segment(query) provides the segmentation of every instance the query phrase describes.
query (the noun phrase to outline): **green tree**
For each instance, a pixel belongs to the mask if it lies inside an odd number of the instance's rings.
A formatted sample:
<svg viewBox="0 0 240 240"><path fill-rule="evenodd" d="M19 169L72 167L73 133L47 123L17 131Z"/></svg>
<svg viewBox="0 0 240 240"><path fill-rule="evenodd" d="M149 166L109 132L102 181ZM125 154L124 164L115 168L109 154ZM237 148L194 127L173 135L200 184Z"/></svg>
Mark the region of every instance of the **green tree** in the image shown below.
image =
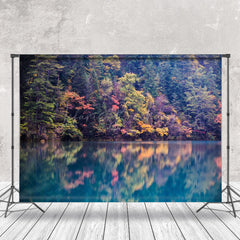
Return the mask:
<svg viewBox="0 0 240 240"><path fill-rule="evenodd" d="M54 137L54 130L55 110L56 106L54 101L57 96L57 93L59 89L59 74L64 67L56 62L56 57L52 56L45 56L37 55L31 62L30 68L28 72L28 82L26 86L26 90L24 93L24 98L23 107L25 111L22 112L21 119L21 135L34 138L34 137L46 139L49 137Z"/></svg>

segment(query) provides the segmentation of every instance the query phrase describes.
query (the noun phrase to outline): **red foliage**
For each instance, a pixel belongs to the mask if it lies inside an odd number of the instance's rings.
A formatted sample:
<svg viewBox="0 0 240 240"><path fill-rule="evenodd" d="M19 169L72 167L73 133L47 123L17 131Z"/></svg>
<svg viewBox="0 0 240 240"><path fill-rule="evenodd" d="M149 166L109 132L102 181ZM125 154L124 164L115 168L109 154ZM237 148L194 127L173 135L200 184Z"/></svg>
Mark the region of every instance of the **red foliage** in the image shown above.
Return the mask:
<svg viewBox="0 0 240 240"><path fill-rule="evenodd" d="M221 113L219 113L216 117L214 121L216 123L222 124L221 123Z"/></svg>
<svg viewBox="0 0 240 240"><path fill-rule="evenodd" d="M123 135L127 133L128 132L124 129L121 129L121 134L123 134Z"/></svg>
<svg viewBox="0 0 240 240"><path fill-rule="evenodd" d="M220 157L216 157L215 156L214 161L216 165L219 170L217 179L219 180L221 177L221 165L222 167L221 160L221 155Z"/></svg>
<svg viewBox="0 0 240 240"><path fill-rule="evenodd" d="M89 113L86 110L94 110L94 109L91 105L91 104L85 102L85 96L79 96L76 92L72 92L68 90L66 90L65 93L65 97L68 101L68 108L71 109L81 110L85 110L83 113L85 114Z"/></svg>
<svg viewBox="0 0 240 240"><path fill-rule="evenodd" d="M117 182L119 178L118 173L118 172L116 169L112 171L112 174L113 178L111 182L112 187L116 182Z"/></svg>
<svg viewBox="0 0 240 240"><path fill-rule="evenodd" d="M116 185L114 184L118 181L119 177L117 176L113 178L111 182L112 187L114 185Z"/></svg>
<svg viewBox="0 0 240 240"><path fill-rule="evenodd" d="M118 175L118 171L116 169L112 171L112 176L114 177Z"/></svg>
<svg viewBox="0 0 240 240"><path fill-rule="evenodd" d="M111 98L111 99L114 103L115 105L119 105L119 101L117 100L116 96L112 95Z"/></svg>
<svg viewBox="0 0 240 240"><path fill-rule="evenodd" d="M216 117L214 121L216 123L217 123L221 124L221 109L222 105L220 101L218 101L218 105L219 105L217 110L219 110L220 112Z"/></svg>
<svg viewBox="0 0 240 240"><path fill-rule="evenodd" d="M115 112L120 108L116 105L112 105L112 110Z"/></svg>
<svg viewBox="0 0 240 240"><path fill-rule="evenodd" d="M219 157L215 157L214 159L215 165L216 163L217 168L221 169L221 156Z"/></svg>

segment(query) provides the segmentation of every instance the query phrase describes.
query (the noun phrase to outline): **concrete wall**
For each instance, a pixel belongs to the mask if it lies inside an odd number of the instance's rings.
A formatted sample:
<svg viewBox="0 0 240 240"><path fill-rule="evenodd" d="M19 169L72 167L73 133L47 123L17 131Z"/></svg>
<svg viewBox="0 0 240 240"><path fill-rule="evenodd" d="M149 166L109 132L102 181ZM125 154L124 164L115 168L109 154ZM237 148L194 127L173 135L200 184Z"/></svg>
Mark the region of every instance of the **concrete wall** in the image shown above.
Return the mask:
<svg viewBox="0 0 240 240"><path fill-rule="evenodd" d="M0 0L0 181L10 180L10 131L11 127L10 116L10 84L11 78L10 53L83 53L87 54L96 53L131 53L135 54L144 53L154 54L175 53L181 54L194 53L231 53L231 85L231 180L240 181L240 120L240 7L240 0L234 0L227 1L221 0L203 0L199 1L189 0L89 0L43 0L39 1L33 0ZM17 116L16 123L15 151L16 157L16 177L18 180L19 143L18 136L19 132L18 91L18 83L16 83L15 91ZM223 153L223 174L225 179L226 151L224 146ZM225 130L226 120L224 120L223 129L223 144L226 144ZM224 95L226 87L225 71L224 69L223 90ZM223 103L223 111L226 112L225 103Z"/></svg>

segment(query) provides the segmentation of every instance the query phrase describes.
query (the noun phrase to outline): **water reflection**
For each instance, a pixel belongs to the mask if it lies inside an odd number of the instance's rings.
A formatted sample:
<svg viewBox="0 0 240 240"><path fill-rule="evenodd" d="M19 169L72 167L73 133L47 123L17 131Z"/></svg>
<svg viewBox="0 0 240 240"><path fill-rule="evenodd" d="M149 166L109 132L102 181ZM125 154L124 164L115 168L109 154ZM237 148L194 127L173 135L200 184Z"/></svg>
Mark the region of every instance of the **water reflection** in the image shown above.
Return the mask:
<svg viewBox="0 0 240 240"><path fill-rule="evenodd" d="M51 142L44 145L40 144L22 144L20 158L20 179L21 201L26 201L30 198L34 201L221 201L221 142L207 142L203 141L197 142L168 142L164 142L72 142L68 143L64 142Z"/></svg>

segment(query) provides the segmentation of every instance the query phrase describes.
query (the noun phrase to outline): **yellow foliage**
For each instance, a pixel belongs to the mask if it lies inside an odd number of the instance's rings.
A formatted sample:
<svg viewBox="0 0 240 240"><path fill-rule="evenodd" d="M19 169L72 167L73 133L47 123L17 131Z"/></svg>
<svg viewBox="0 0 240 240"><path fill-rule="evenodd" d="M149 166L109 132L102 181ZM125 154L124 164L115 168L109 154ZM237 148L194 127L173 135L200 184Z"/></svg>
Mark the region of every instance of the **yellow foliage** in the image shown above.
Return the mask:
<svg viewBox="0 0 240 240"><path fill-rule="evenodd" d="M166 142L167 143L163 143L159 144L157 148L156 149L156 153L157 155L161 154L166 155L168 154L168 143Z"/></svg>
<svg viewBox="0 0 240 240"><path fill-rule="evenodd" d="M192 144L185 144L187 145L183 145L181 149L182 153L183 156L187 156L187 157L191 155L192 153Z"/></svg>
<svg viewBox="0 0 240 240"><path fill-rule="evenodd" d="M141 176L145 176L149 168L148 167L148 166L143 165L140 170L141 174Z"/></svg>
<svg viewBox="0 0 240 240"><path fill-rule="evenodd" d="M139 152L140 148L140 146L136 146L136 145L129 144L127 147L127 150L132 153L136 153Z"/></svg>
<svg viewBox="0 0 240 240"><path fill-rule="evenodd" d="M176 170L177 169L176 166L172 168L171 173L174 173Z"/></svg>
<svg viewBox="0 0 240 240"><path fill-rule="evenodd" d="M152 157L153 153L154 155L154 149L152 147L146 148L148 149L141 147L141 152L138 156L138 160L142 161L144 158L148 158Z"/></svg>
<svg viewBox="0 0 240 240"><path fill-rule="evenodd" d="M176 160L177 165L181 160L181 156L179 155L177 155Z"/></svg>
<svg viewBox="0 0 240 240"><path fill-rule="evenodd" d="M169 157L167 157L166 164L165 162L166 166L170 166L172 168L175 164L175 163L171 161Z"/></svg>
<svg viewBox="0 0 240 240"><path fill-rule="evenodd" d="M181 121L177 116L176 121L180 126L181 122Z"/></svg>
<svg viewBox="0 0 240 240"><path fill-rule="evenodd" d="M122 158L122 157L121 153L112 153L112 156L116 159L118 164L121 162Z"/></svg>
<svg viewBox="0 0 240 240"><path fill-rule="evenodd" d="M138 184L134 186L134 190L136 191L142 189L142 188L144 185L144 181L143 181Z"/></svg>
<svg viewBox="0 0 240 240"><path fill-rule="evenodd" d="M130 129L128 133L127 131L127 135L133 137L137 136L140 132L138 130L132 129L131 130Z"/></svg>
<svg viewBox="0 0 240 240"><path fill-rule="evenodd" d="M139 121L138 124L140 125L141 129L141 134L146 132L147 133L153 133L155 131L153 127L152 129L152 126L148 124L146 124L141 121Z"/></svg>
<svg viewBox="0 0 240 240"><path fill-rule="evenodd" d="M161 128L156 128L156 132L162 137L165 135L166 136L168 136L168 127L165 127Z"/></svg>
<svg viewBox="0 0 240 240"><path fill-rule="evenodd" d="M130 112L134 112L134 110L130 108L129 110Z"/></svg>
<svg viewBox="0 0 240 240"><path fill-rule="evenodd" d="M160 170L164 168L165 167L165 163L162 159L159 164L160 166L159 165Z"/></svg>
<svg viewBox="0 0 240 240"><path fill-rule="evenodd" d="M154 181L154 176L151 177L146 179L146 187L149 188L151 186Z"/></svg>
<svg viewBox="0 0 240 240"><path fill-rule="evenodd" d="M154 99L150 93L147 93L146 98L146 105L147 107L151 107L154 103Z"/></svg>
<svg viewBox="0 0 240 240"><path fill-rule="evenodd" d="M134 167L137 168L140 166L140 162L136 161L134 161Z"/></svg>

